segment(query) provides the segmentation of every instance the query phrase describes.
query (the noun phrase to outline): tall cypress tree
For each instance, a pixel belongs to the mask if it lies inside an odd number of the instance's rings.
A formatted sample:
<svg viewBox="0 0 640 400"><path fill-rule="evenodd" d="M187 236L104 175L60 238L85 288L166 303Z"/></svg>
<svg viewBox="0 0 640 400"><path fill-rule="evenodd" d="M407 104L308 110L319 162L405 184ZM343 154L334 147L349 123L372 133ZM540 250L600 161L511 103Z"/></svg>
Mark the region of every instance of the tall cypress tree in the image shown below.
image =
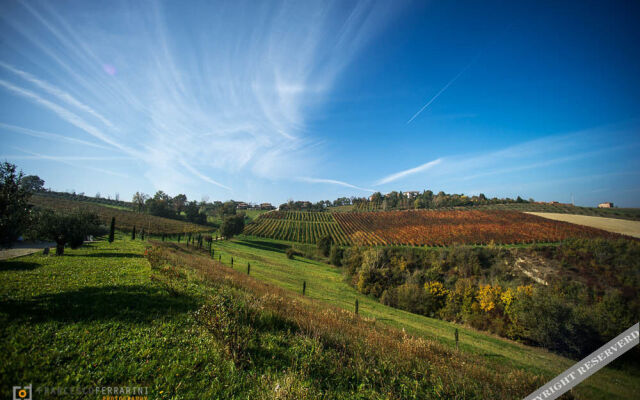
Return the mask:
<svg viewBox="0 0 640 400"><path fill-rule="evenodd" d="M109 238L108 239L109 243L111 243L114 241L115 235L115 217L112 217L110 228Z"/></svg>

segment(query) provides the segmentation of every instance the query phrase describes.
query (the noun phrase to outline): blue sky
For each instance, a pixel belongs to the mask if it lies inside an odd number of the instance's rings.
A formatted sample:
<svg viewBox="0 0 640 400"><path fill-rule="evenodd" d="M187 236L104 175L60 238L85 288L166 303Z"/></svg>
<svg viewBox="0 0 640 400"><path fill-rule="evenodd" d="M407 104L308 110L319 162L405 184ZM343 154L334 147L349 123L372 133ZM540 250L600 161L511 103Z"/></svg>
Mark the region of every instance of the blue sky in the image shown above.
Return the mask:
<svg viewBox="0 0 640 400"><path fill-rule="evenodd" d="M638 2L433 2L415 1L166 2L4 1L0 4L0 159L15 163L27 173L40 175L50 188L130 198L135 191L182 193L193 199L267 201L278 204L290 198L311 200L332 199L341 196L367 196L371 191L424 190L555 200L589 206L607 200L622 206L640 206L640 27Z"/></svg>

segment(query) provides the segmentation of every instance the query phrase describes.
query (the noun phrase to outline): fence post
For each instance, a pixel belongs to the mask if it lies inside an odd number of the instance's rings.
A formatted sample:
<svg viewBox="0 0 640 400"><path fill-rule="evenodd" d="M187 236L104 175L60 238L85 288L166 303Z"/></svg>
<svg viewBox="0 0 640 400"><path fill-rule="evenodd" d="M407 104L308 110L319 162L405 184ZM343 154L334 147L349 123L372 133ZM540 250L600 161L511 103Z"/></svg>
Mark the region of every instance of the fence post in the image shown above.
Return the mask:
<svg viewBox="0 0 640 400"><path fill-rule="evenodd" d="M455 328L455 341L456 349L458 349L459 335L459 333L458 328Z"/></svg>
<svg viewBox="0 0 640 400"><path fill-rule="evenodd" d="M358 314L359 312L359 302L357 298L355 301L355 314Z"/></svg>
<svg viewBox="0 0 640 400"><path fill-rule="evenodd" d="M306 288L306 281L303 281L302 295L305 296Z"/></svg>
<svg viewBox="0 0 640 400"><path fill-rule="evenodd" d="M248 263L247 268L247 274L250 275L250 266L251 268L250 263Z"/></svg>

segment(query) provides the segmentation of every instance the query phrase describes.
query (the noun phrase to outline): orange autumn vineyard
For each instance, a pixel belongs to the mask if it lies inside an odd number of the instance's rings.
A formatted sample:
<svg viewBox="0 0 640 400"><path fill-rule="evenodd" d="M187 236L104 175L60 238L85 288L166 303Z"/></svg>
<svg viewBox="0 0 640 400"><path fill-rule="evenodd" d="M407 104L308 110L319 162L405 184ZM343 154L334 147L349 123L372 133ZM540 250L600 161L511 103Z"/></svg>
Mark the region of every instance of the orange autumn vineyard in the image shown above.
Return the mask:
<svg viewBox="0 0 640 400"><path fill-rule="evenodd" d="M329 235L340 245L374 245L446 246L456 244L514 244L544 242L556 242L569 238L586 238L595 236L615 238L619 235L588 227L550 220L532 215L514 211L482 210L450 210L444 211L424 210L404 211L335 213L288 211L277 211L264 214L246 227L244 233L247 235L307 243L316 243L319 238Z"/></svg>

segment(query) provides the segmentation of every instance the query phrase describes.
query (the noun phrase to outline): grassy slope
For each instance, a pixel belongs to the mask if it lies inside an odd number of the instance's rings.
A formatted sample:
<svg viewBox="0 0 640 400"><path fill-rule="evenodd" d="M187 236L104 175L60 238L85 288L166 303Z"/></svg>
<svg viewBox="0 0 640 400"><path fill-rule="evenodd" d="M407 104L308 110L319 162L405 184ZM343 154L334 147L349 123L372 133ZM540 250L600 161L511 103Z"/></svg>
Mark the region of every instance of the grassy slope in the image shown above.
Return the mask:
<svg viewBox="0 0 640 400"><path fill-rule="evenodd" d="M235 240L213 243L217 253L215 259L221 254L223 263L230 266L230 258L234 257L234 268L246 271L247 262L251 262L251 275L265 281L290 290L301 291L303 281L307 282L307 295L311 297L352 311L357 297L361 314L397 328L404 328L410 333L436 339L445 344L454 345L453 332L456 327L460 329L461 349L538 374L542 374L550 378L558 374L576 362L539 349L526 346L488 334L447 322L421 316L385 306L372 298L359 294L345 282L339 269L323 263L306 259L288 260L283 251L289 246L286 242L271 240L248 238L240 238ZM608 368L582 382L576 393L585 398L633 398L632 394L640 389L640 381L638 371L624 372Z"/></svg>
<svg viewBox="0 0 640 400"><path fill-rule="evenodd" d="M196 309L202 297L199 293L172 297L158 285L151 281L149 264L143 257L143 243L117 240L114 244L98 242L77 250L67 250L64 257L48 257L34 255L0 263L0 351L7 362L0 363L0 388L3 398L10 398L11 385L33 383L34 389L39 386L102 386L118 384L127 386L148 385L153 398L168 398L160 393L188 381L205 395L210 385L198 384L198 380L210 375L222 377L219 385L228 385L227 391L244 386L241 374L234 380L231 366L220 355L215 344L209 337L194 329L188 312ZM37 392L33 398L42 398Z"/></svg>
<svg viewBox="0 0 640 400"><path fill-rule="evenodd" d="M3 398L10 398L11 386L18 384L33 384L36 398L46 397L37 388L46 387L148 386L150 398L182 399L275 398L281 399L322 398L366 399L386 397L384 388L394 389L410 398L414 386L422 385L421 398L518 398L522 391L521 383L531 386L531 375L513 374L509 368L444 348L436 343L391 338L365 320L353 320L352 314L336 313L320 302L279 297L276 288L261 287L267 294L265 308L270 301L282 301L295 316L305 318L312 333L319 327L343 326L324 342L278 318L275 312L262 312L259 324L253 326L259 337L249 366L240 366L229 357L226 344L196 321L201 306L216 307L221 293L240 293L240 289L231 289L227 281L242 286L243 273L235 277L199 258L187 261L184 254L178 256L179 262L198 266L201 270L184 267L153 269L142 255L145 243L128 241L127 236L119 235L114 243L96 242L77 250L67 250L65 257L34 255L0 263L0 351L7 362L0 363L0 392ZM368 357L344 356L339 336L356 327L369 338L386 340L389 345L399 345L405 350L400 352L384 346L359 348L355 354L369 353ZM415 371L412 362L396 365L393 357L398 354L411 361L414 348L424 351L414 357L432 359L431 364L418 363ZM378 348L393 355L380 359L373 356ZM218 274L215 283L202 280L208 272ZM262 284L250 278L249 287L259 289ZM413 373L398 376L396 367ZM243 295L234 295L230 304L235 304ZM66 398L93 398L82 396L62 396ZM331 325L341 319L343 325Z"/></svg>
<svg viewBox="0 0 640 400"><path fill-rule="evenodd" d="M212 231L211 227L204 226L178 220L155 216L144 213L140 213L114 206L97 203L93 203L46 196L35 195L30 198L30 203L36 206L60 212L74 212L79 211L96 213L105 224L109 225L112 217L116 217L116 225L118 230L131 231L135 225L139 233L143 227L147 233L160 234L164 233L171 234L176 234L186 232L207 232Z"/></svg>

